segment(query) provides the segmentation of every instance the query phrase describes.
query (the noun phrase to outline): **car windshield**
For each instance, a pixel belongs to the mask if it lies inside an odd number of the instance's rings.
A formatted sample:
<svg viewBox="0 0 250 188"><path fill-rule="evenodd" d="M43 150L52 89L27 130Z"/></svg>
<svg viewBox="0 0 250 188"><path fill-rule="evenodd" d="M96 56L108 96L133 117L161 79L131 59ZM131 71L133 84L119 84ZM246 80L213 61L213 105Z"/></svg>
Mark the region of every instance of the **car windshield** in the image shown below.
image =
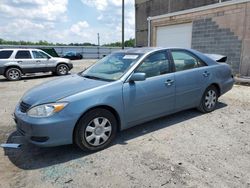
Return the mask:
<svg viewBox="0 0 250 188"><path fill-rule="evenodd" d="M110 55L109 55L98 61L98 62L82 73L82 76L92 79L96 79L109 81L113 81L117 80L123 76L127 71L141 56L141 54L125 53L114 53Z"/></svg>
<svg viewBox="0 0 250 188"><path fill-rule="evenodd" d="M73 56L75 54L72 52L68 52L64 55L69 56Z"/></svg>

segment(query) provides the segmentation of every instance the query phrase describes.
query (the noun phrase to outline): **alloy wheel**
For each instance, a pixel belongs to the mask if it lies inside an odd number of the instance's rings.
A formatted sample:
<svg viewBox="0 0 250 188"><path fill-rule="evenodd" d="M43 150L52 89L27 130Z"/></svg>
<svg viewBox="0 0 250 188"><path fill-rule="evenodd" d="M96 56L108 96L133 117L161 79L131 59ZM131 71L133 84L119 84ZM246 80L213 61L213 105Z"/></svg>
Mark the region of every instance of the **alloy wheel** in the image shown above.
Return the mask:
<svg viewBox="0 0 250 188"><path fill-rule="evenodd" d="M216 104L217 96L215 91L213 90L209 90L206 95L205 98L205 104L206 108L210 109L214 107Z"/></svg>
<svg viewBox="0 0 250 188"><path fill-rule="evenodd" d="M102 117L96 117L98 118L94 118L87 126L84 133L85 139L87 142L89 144L93 146L99 146L105 143L109 138L111 136L112 128L110 121L106 118Z"/></svg>
<svg viewBox="0 0 250 188"><path fill-rule="evenodd" d="M63 75L67 74L68 69L65 65L61 65L60 67L59 65L58 72L62 75Z"/></svg>

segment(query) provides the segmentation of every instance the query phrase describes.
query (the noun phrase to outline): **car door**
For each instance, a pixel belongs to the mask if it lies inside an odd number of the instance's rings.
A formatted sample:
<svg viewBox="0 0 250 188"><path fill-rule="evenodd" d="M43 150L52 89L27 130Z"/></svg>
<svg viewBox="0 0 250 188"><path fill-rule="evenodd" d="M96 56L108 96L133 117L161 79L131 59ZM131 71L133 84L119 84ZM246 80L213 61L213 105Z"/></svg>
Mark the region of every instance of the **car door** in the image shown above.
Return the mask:
<svg viewBox="0 0 250 188"><path fill-rule="evenodd" d="M210 74L208 70L208 66L202 61L200 59L190 52L186 50L171 50L171 56L175 66L175 75L176 97L176 109L177 111L194 107L198 106L201 98L206 87L207 87L207 83L210 77Z"/></svg>
<svg viewBox="0 0 250 188"><path fill-rule="evenodd" d="M43 55L40 51L34 50L32 50L32 54L35 61L36 67L36 71L39 72L46 72L47 70L48 59L47 56Z"/></svg>
<svg viewBox="0 0 250 188"><path fill-rule="evenodd" d="M136 68L134 72L141 72L146 73L146 80L142 81L130 82L125 82L123 86L123 93L124 105L125 117L127 121L128 126L132 126L138 123L147 121L161 116L169 113L174 110L175 100L175 90L174 73L171 72L170 62L167 55L166 51L161 51L150 55L144 59L140 65Z"/></svg>
<svg viewBox="0 0 250 188"><path fill-rule="evenodd" d="M32 57L30 51L31 50L19 50L16 52L15 59L15 60L20 66L25 73L28 73L35 72L36 65L35 61Z"/></svg>
<svg viewBox="0 0 250 188"><path fill-rule="evenodd" d="M57 64L56 65L57 60L53 58L46 53L42 51L39 51L41 55L42 55L45 60L46 58L46 62L45 66L47 71L54 71Z"/></svg>

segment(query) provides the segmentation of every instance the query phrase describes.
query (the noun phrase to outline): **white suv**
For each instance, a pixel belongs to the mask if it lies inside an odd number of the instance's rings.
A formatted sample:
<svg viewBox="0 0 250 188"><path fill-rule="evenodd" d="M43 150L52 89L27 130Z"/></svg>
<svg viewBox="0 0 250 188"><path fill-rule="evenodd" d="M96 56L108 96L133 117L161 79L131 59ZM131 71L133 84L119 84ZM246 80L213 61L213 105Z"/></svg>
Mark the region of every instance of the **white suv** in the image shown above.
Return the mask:
<svg viewBox="0 0 250 188"><path fill-rule="evenodd" d="M7 79L12 81L21 79L21 76L26 74L27 73L48 72L52 72L53 74L60 75L66 75L73 67L73 66L69 59L53 57L41 50L37 49L0 49L0 75L4 75Z"/></svg>

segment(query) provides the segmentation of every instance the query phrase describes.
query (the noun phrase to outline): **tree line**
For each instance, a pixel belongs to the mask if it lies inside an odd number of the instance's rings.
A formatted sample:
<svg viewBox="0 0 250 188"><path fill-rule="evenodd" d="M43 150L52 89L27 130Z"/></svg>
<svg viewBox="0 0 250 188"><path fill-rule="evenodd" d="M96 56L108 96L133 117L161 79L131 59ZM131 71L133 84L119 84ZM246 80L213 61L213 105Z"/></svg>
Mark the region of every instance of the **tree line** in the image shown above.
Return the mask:
<svg viewBox="0 0 250 188"><path fill-rule="evenodd" d="M35 45L52 46L98 46L98 45L87 42L81 43L71 43L67 44L61 43L52 43L45 40L39 40L38 42L24 41L23 40L17 41L5 40L0 38L0 45ZM134 47L135 45L135 39L129 39L124 42L125 47ZM122 45L122 43L120 42L116 42L112 43L104 44L101 46L114 47L121 47Z"/></svg>

